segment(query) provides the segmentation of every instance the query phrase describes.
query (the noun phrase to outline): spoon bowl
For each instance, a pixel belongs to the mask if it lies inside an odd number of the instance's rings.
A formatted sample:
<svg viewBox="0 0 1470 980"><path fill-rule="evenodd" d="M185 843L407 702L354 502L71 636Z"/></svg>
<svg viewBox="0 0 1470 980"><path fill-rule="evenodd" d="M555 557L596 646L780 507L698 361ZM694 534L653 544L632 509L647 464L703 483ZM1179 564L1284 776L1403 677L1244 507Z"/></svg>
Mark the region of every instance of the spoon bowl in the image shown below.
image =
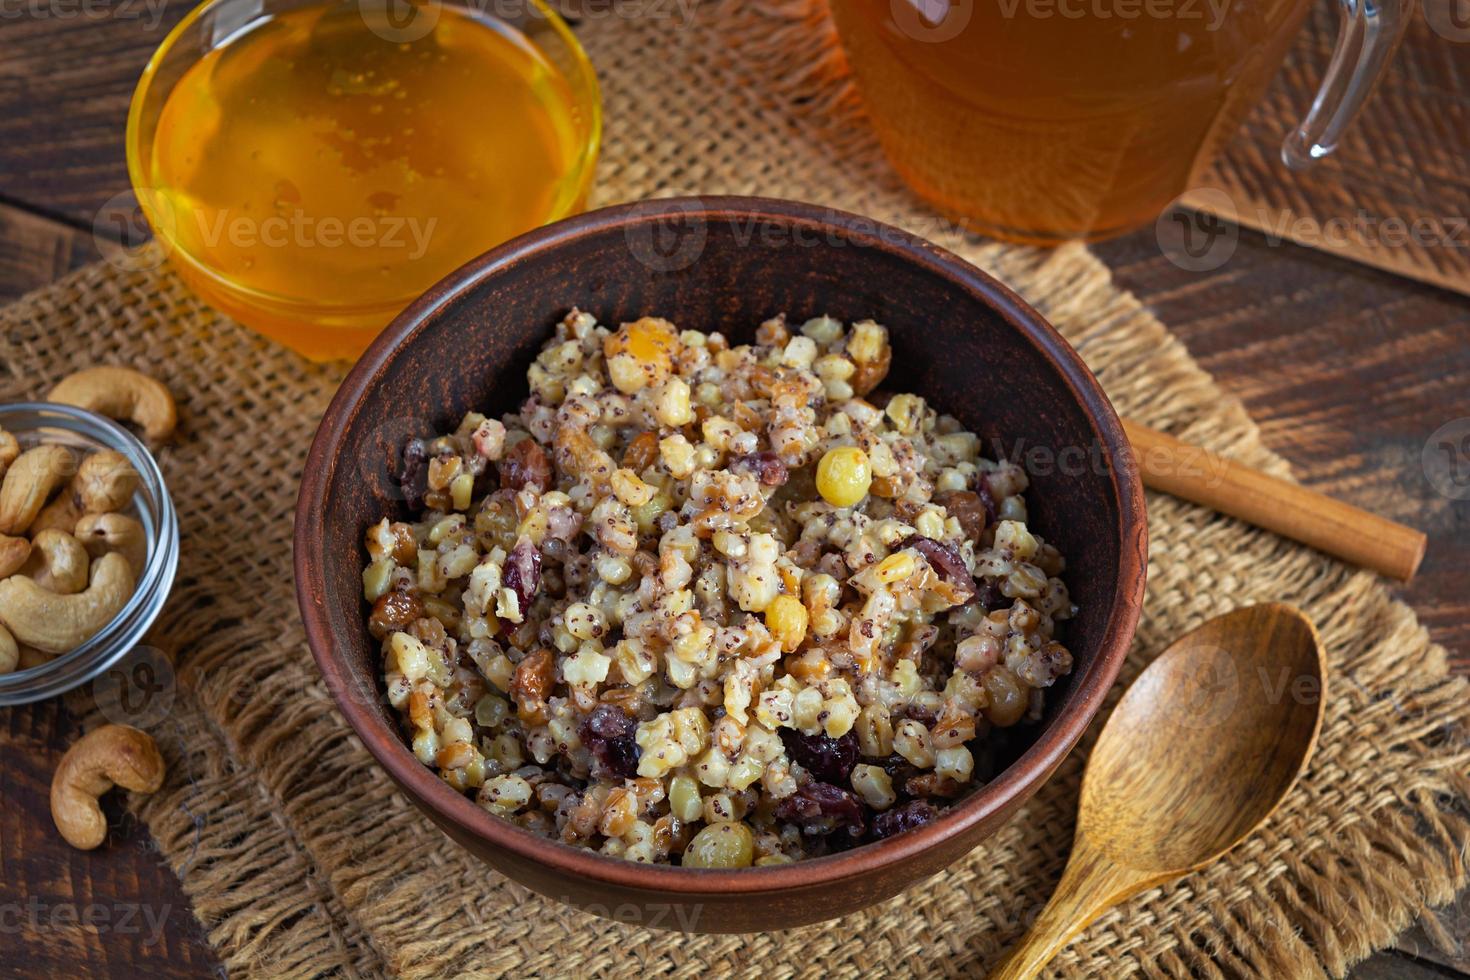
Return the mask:
<svg viewBox="0 0 1470 980"><path fill-rule="evenodd" d="M1322 719L1325 667L1316 629L1299 611L1279 603L1242 608L1214 619L1172 644L1129 688L1109 719L1090 757L1082 788L1078 825L1111 862L1140 871L1173 874L1207 864L1226 852L1263 822L1295 783L1315 745Z"/></svg>
<svg viewBox="0 0 1470 980"><path fill-rule="evenodd" d="M1239 609L1216 618L1174 642L1130 686L1108 720L1092 752L1084 778L1072 856L1055 893L1029 933L991 977L1011 979L1034 976L1064 944L1115 903L1213 862L1261 825L1289 792L1315 750L1326 701L1326 663L1315 626L1299 611L1285 604L1269 603Z"/></svg>

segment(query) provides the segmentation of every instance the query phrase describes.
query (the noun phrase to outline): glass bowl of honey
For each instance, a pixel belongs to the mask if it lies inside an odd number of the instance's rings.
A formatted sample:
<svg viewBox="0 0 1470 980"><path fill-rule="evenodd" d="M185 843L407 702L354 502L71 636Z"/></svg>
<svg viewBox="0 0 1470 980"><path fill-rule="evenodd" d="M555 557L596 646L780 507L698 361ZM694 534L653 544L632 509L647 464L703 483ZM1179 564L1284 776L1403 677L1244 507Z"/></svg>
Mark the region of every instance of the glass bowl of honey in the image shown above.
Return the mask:
<svg viewBox="0 0 1470 980"><path fill-rule="evenodd" d="M356 356L396 314L450 271L500 242L583 209L601 141L601 106L597 79L584 50L560 16L540 0L206 0L171 32L148 63L132 100L126 138L130 178L142 211L171 263L191 289L215 309L317 361Z"/></svg>

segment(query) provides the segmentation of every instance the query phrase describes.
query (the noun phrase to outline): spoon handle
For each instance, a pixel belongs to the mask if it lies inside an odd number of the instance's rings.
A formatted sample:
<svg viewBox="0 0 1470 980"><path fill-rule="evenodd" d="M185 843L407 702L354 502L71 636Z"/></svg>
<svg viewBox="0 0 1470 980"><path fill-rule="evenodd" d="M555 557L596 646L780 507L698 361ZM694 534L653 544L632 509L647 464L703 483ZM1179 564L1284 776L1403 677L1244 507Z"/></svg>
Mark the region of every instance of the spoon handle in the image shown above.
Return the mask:
<svg viewBox="0 0 1470 980"><path fill-rule="evenodd" d="M1066 869L1052 897L1021 941L989 975L990 980L1028 980L1035 977L1068 942L1113 905L1155 883L1156 879L1115 865L1090 846L1079 836Z"/></svg>

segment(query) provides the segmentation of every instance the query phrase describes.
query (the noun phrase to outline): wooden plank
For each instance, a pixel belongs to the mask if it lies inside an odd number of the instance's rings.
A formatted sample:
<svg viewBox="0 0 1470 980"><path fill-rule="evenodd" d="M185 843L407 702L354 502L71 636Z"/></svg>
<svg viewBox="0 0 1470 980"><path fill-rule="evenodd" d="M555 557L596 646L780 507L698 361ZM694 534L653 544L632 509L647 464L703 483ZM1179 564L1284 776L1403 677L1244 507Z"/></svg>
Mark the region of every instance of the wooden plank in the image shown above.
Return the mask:
<svg viewBox="0 0 1470 980"><path fill-rule="evenodd" d="M1350 977L1354 980L1443 980L1456 977L1456 973L1446 970L1442 966L1403 955L1384 953L1365 961L1352 971Z"/></svg>
<svg viewBox="0 0 1470 980"><path fill-rule="evenodd" d="M1119 284L1143 298L1225 389L1241 397L1262 428L1265 441L1292 462L1299 477L1311 487L1427 532L1430 550L1415 581L1395 591L1413 605L1435 639L1447 646L1457 670L1470 672L1470 529L1464 518L1468 504L1439 495L1425 477L1421 461L1427 439L1444 423L1470 414L1470 299L1401 279L1287 243L1273 245L1255 232L1241 231L1232 256L1216 270L1194 273L1171 262L1150 230L1103 244L1096 250L1113 269Z"/></svg>
<svg viewBox="0 0 1470 980"><path fill-rule="evenodd" d="M69 271L98 258L99 252L91 234L55 220L33 214L11 205L0 203L0 263L0 302L6 302L52 281Z"/></svg>
<svg viewBox="0 0 1470 980"><path fill-rule="evenodd" d="M105 800L113 830L107 843L95 852L78 852L61 841L49 816L49 789L52 773L66 746L80 734L59 699L47 703L0 711L0 756L5 759L5 777L0 782L0 925L4 950L0 974L17 977L147 975L166 980L203 977L218 973L218 964L177 878L158 856L145 827L123 814L117 799Z"/></svg>

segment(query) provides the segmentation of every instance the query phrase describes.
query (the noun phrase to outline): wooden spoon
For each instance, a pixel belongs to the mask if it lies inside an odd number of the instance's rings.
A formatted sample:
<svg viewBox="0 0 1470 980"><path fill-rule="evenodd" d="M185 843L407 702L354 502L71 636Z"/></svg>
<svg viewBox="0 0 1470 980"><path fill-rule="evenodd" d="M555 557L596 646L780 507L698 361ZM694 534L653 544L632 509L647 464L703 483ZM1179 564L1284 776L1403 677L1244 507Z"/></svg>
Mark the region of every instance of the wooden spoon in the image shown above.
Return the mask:
<svg viewBox="0 0 1470 980"><path fill-rule="evenodd" d="M1072 854L1055 893L1019 946L991 975L993 980L1034 977L1067 942L1114 904L1215 861L1263 823L1290 790L1315 748L1326 702L1324 657L1314 625L1288 605L1269 603L1236 610L1211 620L1175 642L1132 683L1100 734L1084 775Z"/></svg>

